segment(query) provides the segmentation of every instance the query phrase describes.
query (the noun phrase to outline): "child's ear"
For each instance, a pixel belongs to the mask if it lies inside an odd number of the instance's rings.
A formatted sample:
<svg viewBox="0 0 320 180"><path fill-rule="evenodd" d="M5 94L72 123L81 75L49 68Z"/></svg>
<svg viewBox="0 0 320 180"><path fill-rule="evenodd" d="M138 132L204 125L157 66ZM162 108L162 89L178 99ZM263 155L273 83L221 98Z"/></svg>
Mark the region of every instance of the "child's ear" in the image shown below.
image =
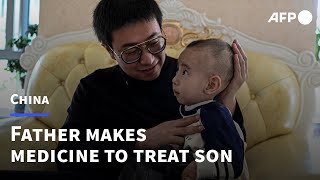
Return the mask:
<svg viewBox="0 0 320 180"><path fill-rule="evenodd" d="M210 95L217 94L217 93L219 90L221 86L221 80L220 76L216 75L212 75L212 77L211 75L208 81L208 83L204 90L204 93Z"/></svg>
<svg viewBox="0 0 320 180"><path fill-rule="evenodd" d="M116 60L114 52L111 50L110 46L106 45L103 43L100 44L108 51L108 52L112 59Z"/></svg>

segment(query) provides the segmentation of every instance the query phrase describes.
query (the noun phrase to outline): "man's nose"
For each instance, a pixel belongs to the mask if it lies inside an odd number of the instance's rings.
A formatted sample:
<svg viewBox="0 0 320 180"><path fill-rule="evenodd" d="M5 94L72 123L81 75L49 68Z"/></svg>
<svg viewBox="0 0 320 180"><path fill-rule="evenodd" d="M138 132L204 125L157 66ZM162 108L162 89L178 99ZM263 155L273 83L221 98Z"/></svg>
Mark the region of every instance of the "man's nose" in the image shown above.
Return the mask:
<svg viewBox="0 0 320 180"><path fill-rule="evenodd" d="M140 64L145 65L149 65L153 64L154 61L156 57L148 51L145 49L144 48L141 55Z"/></svg>

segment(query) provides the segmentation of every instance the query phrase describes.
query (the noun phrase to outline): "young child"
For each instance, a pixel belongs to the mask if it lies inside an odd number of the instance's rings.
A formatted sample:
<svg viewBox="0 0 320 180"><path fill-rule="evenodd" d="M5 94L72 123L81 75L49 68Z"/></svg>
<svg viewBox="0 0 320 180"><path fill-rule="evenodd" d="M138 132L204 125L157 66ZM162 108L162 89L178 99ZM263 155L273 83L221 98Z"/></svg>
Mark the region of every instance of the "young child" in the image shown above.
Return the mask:
<svg viewBox="0 0 320 180"><path fill-rule="evenodd" d="M221 103L215 100L217 95L226 88L233 76L233 52L230 45L222 40L216 39L210 39L195 41L189 44L181 54L178 61L178 70L173 80L173 91L180 105L180 112L183 117L189 116L200 113L201 121L193 124L194 126L202 124L205 129L201 133L190 135L185 137L184 149L190 149L193 153L200 148L206 151L211 149L219 151L222 150L232 150L232 163L223 163L219 161L213 163L206 161L200 163L196 163L197 170L196 175L196 179L232 179L236 178L243 179L248 179L248 171L244 155L246 146L243 134L239 126L232 118L231 112Z"/></svg>
<svg viewBox="0 0 320 180"><path fill-rule="evenodd" d="M214 163L207 161L200 163L196 163L197 172L193 179L248 179L247 173L247 169L244 157L244 153L246 144L240 127L232 118L231 112L221 103L214 99L229 83L233 76L233 52L229 44L219 39L211 39L207 40L200 40L192 42L181 54L178 61L178 70L173 80L173 91L180 105L180 114L184 117L199 113L202 121L191 125L197 126L201 123L205 129L199 134L190 135L185 137L184 149L189 149L193 154L197 149L210 150L232 150L232 163L222 163L218 161ZM180 175L183 170L186 170L188 165L195 164L194 157L188 157L187 163L165 164L167 163L136 163L136 159L131 159L125 166L120 176L119 180L164 180L177 179L176 177ZM170 146L166 146L167 150L173 150L174 148Z"/></svg>

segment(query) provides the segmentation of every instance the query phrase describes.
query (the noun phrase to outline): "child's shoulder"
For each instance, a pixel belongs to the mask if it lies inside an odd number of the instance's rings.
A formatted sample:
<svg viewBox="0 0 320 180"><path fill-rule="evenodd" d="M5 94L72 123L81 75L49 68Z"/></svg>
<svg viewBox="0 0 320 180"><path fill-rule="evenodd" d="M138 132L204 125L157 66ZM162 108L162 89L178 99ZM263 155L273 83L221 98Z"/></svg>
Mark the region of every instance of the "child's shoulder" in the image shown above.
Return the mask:
<svg viewBox="0 0 320 180"><path fill-rule="evenodd" d="M219 114L224 113L222 114L228 113L226 114L231 114L229 109L223 104L218 101L215 100L207 104L202 107L200 112L203 113L207 113L214 114L218 113Z"/></svg>

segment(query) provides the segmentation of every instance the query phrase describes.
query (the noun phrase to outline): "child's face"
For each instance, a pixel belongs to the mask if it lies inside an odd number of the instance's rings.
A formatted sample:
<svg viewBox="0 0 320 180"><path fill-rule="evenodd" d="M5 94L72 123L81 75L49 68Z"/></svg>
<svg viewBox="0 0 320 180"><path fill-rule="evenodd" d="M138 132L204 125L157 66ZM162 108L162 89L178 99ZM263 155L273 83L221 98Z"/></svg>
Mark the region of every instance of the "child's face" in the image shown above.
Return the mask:
<svg viewBox="0 0 320 180"><path fill-rule="evenodd" d="M207 86L209 79L209 74L207 73L206 64L204 64L207 60L201 61L198 60L204 58L201 52L200 54L194 50L185 49L180 56L178 62L178 70L176 73L176 75L172 81L173 83L173 92L177 99L180 104L190 105L204 101L208 100L206 95L205 95L204 91Z"/></svg>

